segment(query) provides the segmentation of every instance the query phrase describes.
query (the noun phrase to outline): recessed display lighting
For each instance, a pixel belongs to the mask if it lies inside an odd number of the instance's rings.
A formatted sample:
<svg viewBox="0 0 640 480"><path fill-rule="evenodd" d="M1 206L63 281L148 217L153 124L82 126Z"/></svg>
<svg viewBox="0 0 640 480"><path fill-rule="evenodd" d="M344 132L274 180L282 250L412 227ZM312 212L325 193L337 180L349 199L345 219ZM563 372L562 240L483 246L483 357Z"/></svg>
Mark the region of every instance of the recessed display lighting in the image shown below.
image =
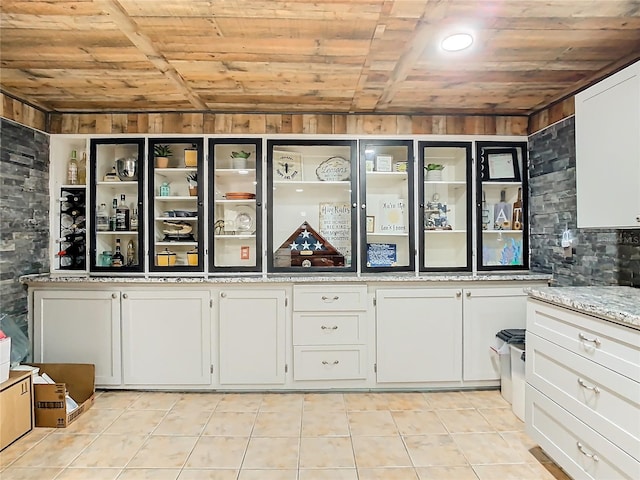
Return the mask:
<svg viewBox="0 0 640 480"><path fill-rule="evenodd" d="M456 33L445 38L441 43L441 47L443 50L452 52L457 51L463 50L471 46L473 42L473 36L467 33Z"/></svg>

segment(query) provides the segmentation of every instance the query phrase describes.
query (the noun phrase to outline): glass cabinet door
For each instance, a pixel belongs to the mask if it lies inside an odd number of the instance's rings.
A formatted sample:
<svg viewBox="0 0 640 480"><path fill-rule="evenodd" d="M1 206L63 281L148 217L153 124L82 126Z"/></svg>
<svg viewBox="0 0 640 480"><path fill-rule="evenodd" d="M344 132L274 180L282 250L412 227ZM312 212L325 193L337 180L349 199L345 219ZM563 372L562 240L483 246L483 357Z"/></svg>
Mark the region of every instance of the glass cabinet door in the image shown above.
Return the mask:
<svg viewBox="0 0 640 480"><path fill-rule="evenodd" d="M203 205L204 181L200 181L204 171L203 138L163 138L149 140L149 243L149 272L204 272L204 210Z"/></svg>
<svg viewBox="0 0 640 480"><path fill-rule="evenodd" d="M316 271L338 271L353 272L356 268L356 237L357 233L356 214L356 141L347 140L320 141L316 140L269 140L267 166L268 190L270 195L267 212L268 238L268 269L275 272Z"/></svg>
<svg viewBox="0 0 640 480"><path fill-rule="evenodd" d="M92 242L90 271L95 272L109 272L110 274L120 272L142 272L144 268L144 225L143 221L144 175L144 139L92 139L90 145L91 188L90 202Z"/></svg>
<svg viewBox="0 0 640 480"><path fill-rule="evenodd" d="M420 271L464 271L472 269L472 251L470 242L472 229L471 216L471 144L458 142L434 142L422 141L418 143L419 153L419 197L420 209L417 221L423 231L419 234Z"/></svg>
<svg viewBox="0 0 640 480"><path fill-rule="evenodd" d="M415 253L413 227L413 142L409 140L361 140L360 145L361 200L361 229L364 239L361 243L362 272L384 271L413 271L415 267Z"/></svg>
<svg viewBox="0 0 640 480"><path fill-rule="evenodd" d="M477 142L477 179L479 183L477 194L478 270L528 269L527 181L527 142Z"/></svg>
<svg viewBox="0 0 640 480"><path fill-rule="evenodd" d="M209 257L210 271L259 272L262 267L262 190L261 186L262 170L262 155L261 140L241 139L226 139L209 141L210 176L209 237Z"/></svg>

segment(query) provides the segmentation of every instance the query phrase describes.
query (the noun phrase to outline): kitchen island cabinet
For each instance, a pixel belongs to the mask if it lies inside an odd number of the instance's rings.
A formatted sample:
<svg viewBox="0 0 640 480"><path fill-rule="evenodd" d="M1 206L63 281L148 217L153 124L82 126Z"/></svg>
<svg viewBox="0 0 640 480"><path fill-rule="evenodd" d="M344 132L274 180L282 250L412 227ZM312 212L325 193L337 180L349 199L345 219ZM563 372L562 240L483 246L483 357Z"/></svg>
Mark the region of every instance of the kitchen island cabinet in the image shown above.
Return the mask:
<svg viewBox="0 0 640 480"><path fill-rule="evenodd" d="M528 302L525 415L527 432L555 462L574 478L613 478L640 479L640 346L640 291L629 287L567 287L531 289Z"/></svg>

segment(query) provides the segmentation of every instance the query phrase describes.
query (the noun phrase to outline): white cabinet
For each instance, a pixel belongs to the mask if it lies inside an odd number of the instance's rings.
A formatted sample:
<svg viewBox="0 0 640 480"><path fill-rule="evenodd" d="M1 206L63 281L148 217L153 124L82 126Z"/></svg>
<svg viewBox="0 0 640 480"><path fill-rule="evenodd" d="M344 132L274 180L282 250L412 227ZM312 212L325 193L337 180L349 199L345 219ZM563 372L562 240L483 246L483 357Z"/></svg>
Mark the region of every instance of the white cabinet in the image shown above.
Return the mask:
<svg viewBox="0 0 640 480"><path fill-rule="evenodd" d="M219 381L222 386L239 385L276 385L285 383L286 353L285 349L286 331L286 291L282 289L234 289L230 288L220 291L218 295L219 309L218 327L219 349Z"/></svg>
<svg viewBox="0 0 640 480"><path fill-rule="evenodd" d="M418 288L420 289L402 288L403 289L381 289L376 291L377 325L377 383L442 382L461 382L462 376L462 289Z"/></svg>
<svg viewBox="0 0 640 480"><path fill-rule="evenodd" d="M209 385L211 381L211 324L210 293L206 290L155 290L127 290L122 293L122 319L123 383L128 386L133 385L155 386L166 385L186 386L193 385Z"/></svg>
<svg viewBox="0 0 640 480"><path fill-rule="evenodd" d="M366 364L367 360L367 285L295 285L293 292L293 341L294 359L293 372L295 381L350 380L365 380L367 376Z"/></svg>
<svg viewBox="0 0 640 480"><path fill-rule="evenodd" d="M528 303L525 412L527 433L573 478L613 478L640 479L640 366L640 330L606 321L602 319L531 299Z"/></svg>
<svg viewBox="0 0 640 480"><path fill-rule="evenodd" d="M576 95L575 106L577 201L577 225L582 228L593 227L611 227L619 228L640 227L640 61L632 65Z"/></svg>
<svg viewBox="0 0 640 480"><path fill-rule="evenodd" d="M42 363L95 363L96 373L95 383L99 386L121 385L120 316L120 294L118 290L107 289L98 291L88 290L36 290L33 295L34 349L34 361Z"/></svg>
<svg viewBox="0 0 640 480"><path fill-rule="evenodd" d="M495 381L500 379L500 363L497 354L490 350L490 346L495 345L496 333L504 329L525 328L526 320L526 305L527 297L522 288L503 288L470 288L464 290L463 313L463 380L468 381Z"/></svg>

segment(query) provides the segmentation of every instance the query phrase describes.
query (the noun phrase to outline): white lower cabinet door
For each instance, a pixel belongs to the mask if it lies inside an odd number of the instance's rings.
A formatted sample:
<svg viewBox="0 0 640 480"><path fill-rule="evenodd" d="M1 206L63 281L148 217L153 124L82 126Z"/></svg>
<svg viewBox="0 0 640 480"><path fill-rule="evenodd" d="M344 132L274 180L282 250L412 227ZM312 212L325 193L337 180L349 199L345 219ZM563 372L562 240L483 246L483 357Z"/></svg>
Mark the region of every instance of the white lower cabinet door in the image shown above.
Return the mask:
<svg viewBox="0 0 640 480"><path fill-rule="evenodd" d="M511 329L526 328L527 297L522 288L476 288L464 290L463 313L463 380L468 381L500 380L500 364L498 354L492 351L490 347L496 345L496 334L503 329Z"/></svg>
<svg viewBox="0 0 640 480"><path fill-rule="evenodd" d="M211 385L211 315L209 291L189 290L172 290L129 290L122 293L122 322L123 364L124 384L153 386L172 385L178 386L203 385Z"/></svg>
<svg viewBox="0 0 640 480"><path fill-rule="evenodd" d="M99 291L84 290L80 291L66 290L62 291L48 290L36 290L33 295L34 305L33 311L34 333L34 358L36 362L49 363L89 363L95 365L95 383L99 386L121 385L120 314L120 291L103 290Z"/></svg>
<svg viewBox="0 0 640 480"><path fill-rule="evenodd" d="M376 292L377 383L397 382L441 382L462 381L462 302L460 289L381 289Z"/></svg>
<svg viewBox="0 0 640 480"><path fill-rule="evenodd" d="M225 289L219 293L219 381L221 385L242 385L285 384L285 340L286 312L285 308L286 294L285 290L245 289Z"/></svg>

